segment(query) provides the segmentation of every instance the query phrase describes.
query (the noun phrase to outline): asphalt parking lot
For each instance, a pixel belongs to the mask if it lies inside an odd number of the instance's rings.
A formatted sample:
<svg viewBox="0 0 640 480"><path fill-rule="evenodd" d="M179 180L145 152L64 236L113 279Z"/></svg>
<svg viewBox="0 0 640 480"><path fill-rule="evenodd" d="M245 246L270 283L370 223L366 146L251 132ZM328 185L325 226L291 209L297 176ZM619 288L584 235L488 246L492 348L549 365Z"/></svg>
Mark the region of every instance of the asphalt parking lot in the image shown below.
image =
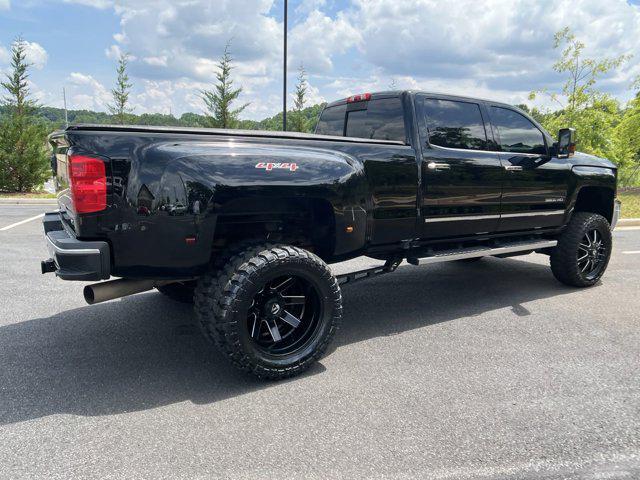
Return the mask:
<svg viewBox="0 0 640 480"><path fill-rule="evenodd" d="M193 325L191 309L152 292L93 306L84 304L81 283L65 282L39 272L39 261L47 256L38 219L2 231L7 226L50 210L52 206L0 206L0 478L350 478L558 478L583 479L640 477L640 228L615 231L615 252L602 283L589 290L564 287L552 278L547 257L535 255L513 259L486 259L474 264L453 263L422 267L402 265L396 273L343 288L346 315L333 349L306 375L284 382L261 382L237 372L203 339ZM373 263L366 259L335 266L341 272Z"/></svg>

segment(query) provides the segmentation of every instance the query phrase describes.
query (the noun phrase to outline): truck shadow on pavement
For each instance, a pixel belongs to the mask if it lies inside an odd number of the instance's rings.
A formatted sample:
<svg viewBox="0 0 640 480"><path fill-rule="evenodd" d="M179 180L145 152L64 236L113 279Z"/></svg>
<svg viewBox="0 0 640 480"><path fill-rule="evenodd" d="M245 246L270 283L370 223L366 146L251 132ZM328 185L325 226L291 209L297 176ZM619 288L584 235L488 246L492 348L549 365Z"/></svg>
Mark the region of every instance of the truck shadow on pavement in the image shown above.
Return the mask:
<svg viewBox="0 0 640 480"><path fill-rule="evenodd" d="M262 382L237 371L203 339L194 322L190 306L175 303L154 292L97 305L78 308L46 318L29 320L0 328L0 426L56 414L67 414L91 416L116 414L149 409L184 401L206 404L284 383ZM555 281L546 265L511 259L487 259L473 264L455 263L423 267L403 266L394 274L345 287L343 291L345 310L343 324L332 349L349 344L505 308L512 313L513 321L524 321L531 312L521 304L575 292ZM321 374L325 369L319 362L305 376Z"/></svg>

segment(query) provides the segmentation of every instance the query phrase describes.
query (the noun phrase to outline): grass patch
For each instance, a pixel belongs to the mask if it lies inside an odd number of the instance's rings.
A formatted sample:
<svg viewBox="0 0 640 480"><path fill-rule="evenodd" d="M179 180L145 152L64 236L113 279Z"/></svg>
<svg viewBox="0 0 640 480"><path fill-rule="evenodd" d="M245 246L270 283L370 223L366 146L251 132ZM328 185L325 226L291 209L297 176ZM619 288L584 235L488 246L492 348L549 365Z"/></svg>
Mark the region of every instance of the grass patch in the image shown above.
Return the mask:
<svg viewBox="0 0 640 480"><path fill-rule="evenodd" d="M47 192L31 192L29 193L0 193L0 198L28 198L41 199L56 198L56 194L51 193Z"/></svg>
<svg viewBox="0 0 640 480"><path fill-rule="evenodd" d="M621 213L621 218L640 218L640 191L632 191L628 192L618 192L618 199L622 202Z"/></svg>

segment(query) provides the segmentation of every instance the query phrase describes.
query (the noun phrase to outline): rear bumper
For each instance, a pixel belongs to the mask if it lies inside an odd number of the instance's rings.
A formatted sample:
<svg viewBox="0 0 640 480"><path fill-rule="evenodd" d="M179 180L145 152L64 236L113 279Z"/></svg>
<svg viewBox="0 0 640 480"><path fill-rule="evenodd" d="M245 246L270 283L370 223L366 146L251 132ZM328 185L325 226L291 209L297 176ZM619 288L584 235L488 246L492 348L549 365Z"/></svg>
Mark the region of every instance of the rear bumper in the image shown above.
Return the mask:
<svg viewBox="0 0 640 480"><path fill-rule="evenodd" d="M621 210L621 204L620 200L616 199L615 198L613 212L611 224L611 230L613 230L616 226L618 222L620 216Z"/></svg>
<svg viewBox="0 0 640 480"><path fill-rule="evenodd" d="M85 241L79 240L65 230L57 212L46 213L43 222L46 244L51 258L41 263L43 273L53 271L60 278L66 280L79 280L92 281L108 279L110 275L110 249L108 243L101 241Z"/></svg>

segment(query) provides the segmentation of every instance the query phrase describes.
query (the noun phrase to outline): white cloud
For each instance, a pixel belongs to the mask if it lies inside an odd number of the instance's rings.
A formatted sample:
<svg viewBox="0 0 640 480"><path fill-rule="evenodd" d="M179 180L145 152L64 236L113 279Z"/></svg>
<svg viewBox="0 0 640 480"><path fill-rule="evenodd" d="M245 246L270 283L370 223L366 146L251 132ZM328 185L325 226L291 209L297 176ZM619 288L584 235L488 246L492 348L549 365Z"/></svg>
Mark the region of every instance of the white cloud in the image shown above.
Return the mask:
<svg viewBox="0 0 640 480"><path fill-rule="evenodd" d="M26 60L31 63L34 68L39 69L43 69L47 63L48 59L48 54L42 46L35 42L31 42L25 41L25 52Z"/></svg>
<svg viewBox="0 0 640 480"><path fill-rule="evenodd" d="M34 82L30 78L27 82L31 99L36 101L38 104L42 104L51 100L50 94L46 91L40 88L40 86Z"/></svg>
<svg viewBox="0 0 640 480"><path fill-rule="evenodd" d="M268 15L272 4L272 0L221 0L216 2L189 0L120 0L115 11L120 17L121 31L114 36L118 48L143 60L136 67L136 74L159 78L191 77L206 81L213 71L208 65L214 63L221 54L226 42L232 40L231 51L237 63L260 61L263 69L280 49L281 32L276 20ZM161 62L143 59L165 59Z"/></svg>
<svg viewBox="0 0 640 480"><path fill-rule="evenodd" d="M111 99L110 91L101 83L92 76L78 72L72 72L67 79L68 85L67 93L69 98L68 109L89 109L102 111L106 110Z"/></svg>
<svg viewBox="0 0 640 480"><path fill-rule="evenodd" d="M4 64L9 62L10 58L10 54L7 48L6 48L1 45L0 46L0 65Z"/></svg>
<svg viewBox="0 0 640 480"><path fill-rule="evenodd" d="M167 65L167 57L165 56L156 57L158 56L153 56L151 57L147 57L143 58L143 61L149 65L155 66L166 67Z"/></svg>
<svg viewBox="0 0 640 480"><path fill-rule="evenodd" d="M308 14L315 10L319 10L326 5L327 1L325 0L302 0L298 6L296 7L295 12L299 14Z"/></svg>
<svg viewBox="0 0 640 480"><path fill-rule="evenodd" d="M303 62L310 76L309 101L333 100L355 93L388 89L393 78L398 89L410 88L463 94L519 103L525 101L529 90L557 87L560 79L551 69L559 52L552 48L553 33L569 24L588 47L586 54L596 58L640 51L640 8L622 0L549 0L542 2L535 0L462 0L446 3L436 0L353 0L337 9L338 2L323 0L302 0L291 13L289 37L290 93L294 87L296 66ZM273 16L282 6L275 0L63 0L102 9L111 7L120 22L119 31L114 32L112 45L105 45L105 55L113 61L124 51L130 54L129 72L134 85L131 100L137 113L160 111L179 115L185 111L202 112L201 89L213 87L219 58L226 42L231 39L235 85L244 87L239 103L251 102L242 117L259 119L277 112L281 107L282 57L282 24ZM78 102L104 109L109 100L109 90L103 86L113 79L99 81L84 72L84 81L71 75L69 81ZM640 53L629 64L603 79L601 85L624 99L631 76L640 73ZM0 64L7 53L0 48Z"/></svg>
<svg viewBox="0 0 640 480"><path fill-rule="evenodd" d="M130 96L131 105L136 114L149 113L160 113L169 114L172 110L173 98L176 94L176 88L173 82L163 81L164 82L144 81L142 87L142 93Z"/></svg>
<svg viewBox="0 0 640 480"><path fill-rule="evenodd" d="M99 84L92 76L83 74L78 72L72 72L69 76L68 81L74 85L94 85Z"/></svg>
<svg viewBox="0 0 640 480"><path fill-rule="evenodd" d="M328 100L321 94L319 88L309 83L308 82L306 95L307 101L306 106L310 106L322 103Z"/></svg>
<svg viewBox="0 0 640 480"><path fill-rule="evenodd" d="M175 112L174 104L191 106L187 110L200 112L202 107L198 92L206 85L199 83L183 79L178 81L168 80L144 80L140 86L142 88L131 95L131 104L136 114L149 113L162 113L167 114L172 113L178 115L182 112Z"/></svg>
<svg viewBox="0 0 640 480"><path fill-rule="evenodd" d="M10 0L0 0L0 10L9 10L10 8Z"/></svg>
<svg viewBox="0 0 640 480"><path fill-rule="evenodd" d="M274 0L222 0L214 2L198 0L119 0L115 7L115 12L120 18L120 31L114 35L115 44L111 45L105 52L109 58L117 58L122 51L130 54L130 74L134 80L141 79L145 89L140 100L141 109L155 94L153 85L163 85L167 89L166 81L201 84L203 88L213 85L219 59L227 41L231 41L230 49L233 59L235 84L244 88L239 103L249 101L249 97L260 95L258 99L251 98L252 105L245 110L247 116L262 114L257 104L262 104L264 89L273 89L280 81L282 46L281 24L269 15ZM174 88L175 105L174 112L179 113L186 110L202 111L203 105L198 91L188 95L180 88Z"/></svg>
<svg viewBox="0 0 640 480"><path fill-rule="evenodd" d="M290 35L291 53L293 64L304 63L310 73L329 73L333 67L332 56L343 53L360 42L360 35L359 31L346 15L341 13L334 19L316 9L310 12L306 19L292 28Z"/></svg>
<svg viewBox="0 0 640 480"><path fill-rule="evenodd" d="M122 52L119 46L117 45L112 45L106 49L105 50L105 55L110 59L117 59L121 57Z"/></svg>
<svg viewBox="0 0 640 480"><path fill-rule="evenodd" d="M307 82L307 88L305 98L305 107L307 107L328 101L320 92L319 88ZM293 106L296 96L294 91L289 96L289 105Z"/></svg>
<svg viewBox="0 0 640 480"><path fill-rule="evenodd" d="M559 53L552 48L553 33L570 24L576 33L588 46L587 54L599 57L640 51L640 9L623 0L585 0L546 2L534 0L492 0L485 2L466 0L448 3L446 8L442 8L442 3L431 0L415 0L411 2L401 2L390 0L354 0L355 8L349 11L348 19L361 30L362 41L359 46L363 59L383 74L413 76L421 84L439 80L446 89L474 85L476 89L500 92L525 92L554 84L559 80L552 70L552 64Z"/></svg>
<svg viewBox="0 0 640 480"><path fill-rule="evenodd" d="M48 59L48 53L39 43L24 41L26 61L31 64L33 68L40 70L46 66ZM11 54L10 47L5 47L0 44L0 64L6 64L10 62L11 58Z"/></svg>
<svg viewBox="0 0 640 480"><path fill-rule="evenodd" d="M105 9L110 7L114 5L114 2L111 0L64 0L65 3L82 5L92 7L99 9Z"/></svg>

